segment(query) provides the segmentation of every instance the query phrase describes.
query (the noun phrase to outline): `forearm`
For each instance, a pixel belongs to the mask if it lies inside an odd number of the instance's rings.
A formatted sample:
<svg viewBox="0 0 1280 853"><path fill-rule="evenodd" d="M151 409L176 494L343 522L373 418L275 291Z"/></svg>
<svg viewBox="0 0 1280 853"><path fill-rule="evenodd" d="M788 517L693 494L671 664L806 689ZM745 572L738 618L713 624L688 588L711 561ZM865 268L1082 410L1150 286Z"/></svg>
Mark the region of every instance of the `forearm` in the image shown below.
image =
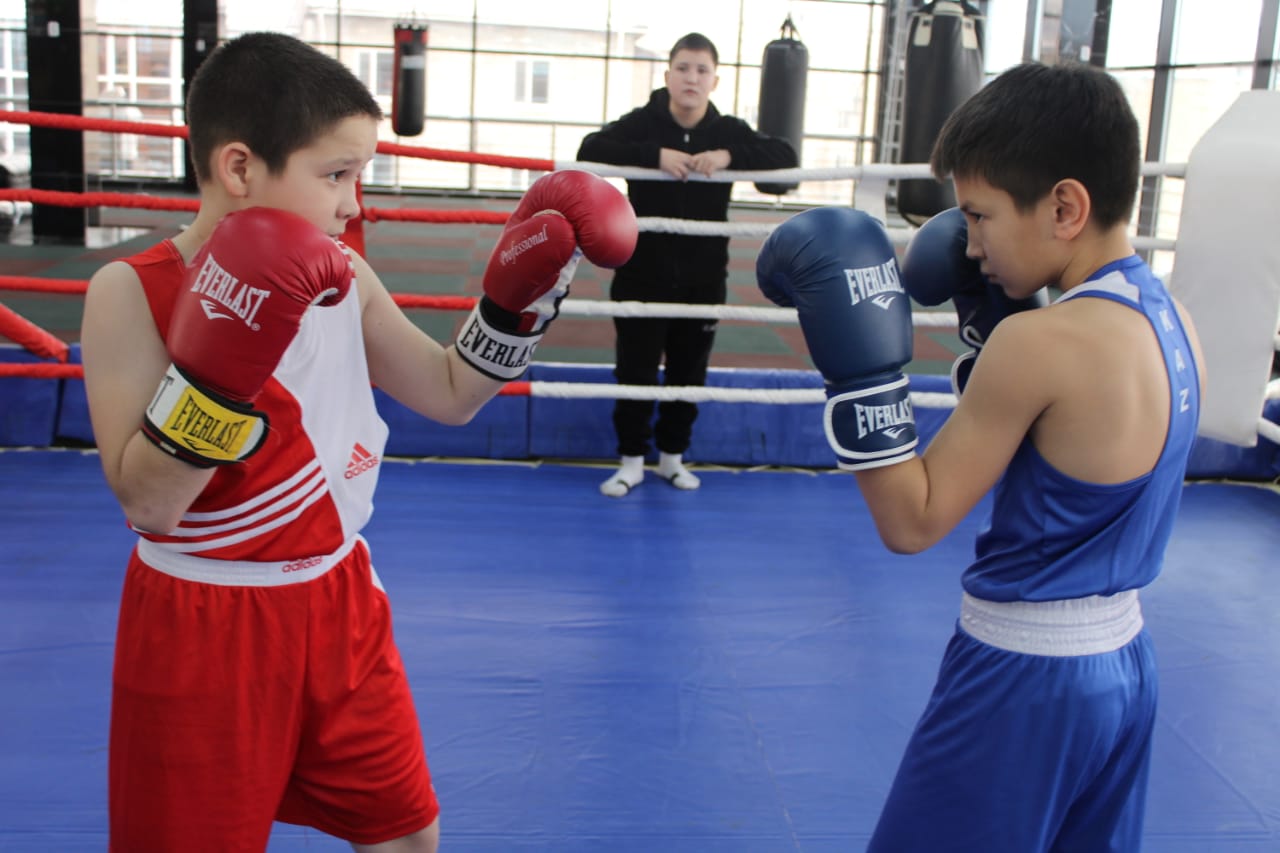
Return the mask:
<svg viewBox="0 0 1280 853"><path fill-rule="evenodd" d="M199 468L177 459L163 451L138 431L126 443L116 464L111 465L104 459L107 478L131 525L148 532L167 534L177 526L185 512L207 485L216 468Z"/></svg>
<svg viewBox="0 0 1280 853"><path fill-rule="evenodd" d="M443 424L455 426L466 424L504 386L504 382L484 374L465 363L459 355L455 345L444 347L413 327L408 327L395 348L398 357L380 359L371 354L370 367L374 384L402 404L418 414Z"/></svg>
<svg viewBox="0 0 1280 853"><path fill-rule="evenodd" d="M450 408L444 419L439 417L437 419L452 425L461 425L470 422L483 406L501 391L508 382L490 377L467 364L458 353L456 345L450 345L445 352L445 362L448 378Z"/></svg>
<svg viewBox="0 0 1280 853"><path fill-rule="evenodd" d="M855 471L855 475L859 488L871 514L877 530L885 546L896 553L910 554L919 552L935 544L945 532L939 533L931 529L929 522L929 500L930 492L927 471L922 457L916 456L897 464Z"/></svg>
<svg viewBox="0 0 1280 853"><path fill-rule="evenodd" d="M581 161L647 168L658 168L660 160L660 146L655 142L639 140L615 134L596 133L585 138L579 148L577 159Z"/></svg>
<svg viewBox="0 0 1280 853"><path fill-rule="evenodd" d="M763 170L798 167L798 158L794 149L787 141L777 138L758 135L753 135L736 141L726 147L732 159L732 168L740 170Z"/></svg>

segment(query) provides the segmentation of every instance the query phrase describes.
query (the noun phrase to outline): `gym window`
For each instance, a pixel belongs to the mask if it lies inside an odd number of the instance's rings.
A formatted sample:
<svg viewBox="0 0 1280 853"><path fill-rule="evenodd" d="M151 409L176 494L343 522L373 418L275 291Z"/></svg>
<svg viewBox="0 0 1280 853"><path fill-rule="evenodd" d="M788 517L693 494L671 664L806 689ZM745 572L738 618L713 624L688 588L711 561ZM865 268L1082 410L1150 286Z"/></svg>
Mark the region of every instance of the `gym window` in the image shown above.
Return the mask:
<svg viewBox="0 0 1280 853"><path fill-rule="evenodd" d="M529 103L544 104L548 102L549 82L549 62L542 60L519 60L516 62L515 101L521 103Z"/></svg>

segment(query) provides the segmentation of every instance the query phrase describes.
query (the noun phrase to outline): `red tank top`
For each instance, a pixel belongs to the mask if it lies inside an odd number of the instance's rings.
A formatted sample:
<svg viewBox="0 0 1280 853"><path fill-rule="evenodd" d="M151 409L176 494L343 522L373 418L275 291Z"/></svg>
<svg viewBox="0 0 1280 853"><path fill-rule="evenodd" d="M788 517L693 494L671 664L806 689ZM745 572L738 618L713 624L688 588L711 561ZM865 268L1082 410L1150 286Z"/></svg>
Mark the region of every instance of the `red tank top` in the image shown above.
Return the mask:
<svg viewBox="0 0 1280 853"><path fill-rule="evenodd" d="M164 536L138 531L149 544L146 550L148 562L161 563L171 554L176 563L190 564L192 560L267 562L294 561L336 553L351 542L368 520L388 429L376 409L365 356L357 288L353 285L344 301L329 307L313 306L304 317L301 328L253 406L269 418L268 436L260 450L244 462L220 467L173 532ZM178 249L168 240L125 260L138 274L162 340L166 337L175 299L183 280L186 266Z"/></svg>

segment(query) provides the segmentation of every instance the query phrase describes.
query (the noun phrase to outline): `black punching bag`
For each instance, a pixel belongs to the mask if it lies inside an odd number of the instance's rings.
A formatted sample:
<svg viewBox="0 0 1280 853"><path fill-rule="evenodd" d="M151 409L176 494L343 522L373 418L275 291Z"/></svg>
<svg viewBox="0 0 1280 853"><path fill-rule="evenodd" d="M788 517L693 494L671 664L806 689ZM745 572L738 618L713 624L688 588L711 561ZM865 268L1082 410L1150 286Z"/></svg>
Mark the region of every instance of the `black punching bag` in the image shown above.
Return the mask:
<svg viewBox="0 0 1280 853"><path fill-rule="evenodd" d="M766 45L763 56L758 115L758 131L764 134L784 139L790 143L799 158L802 146L808 57L807 49L796 37L797 33L789 15L782 26L781 38L772 41ZM798 187L797 183L781 184L756 182L755 186L760 193L782 195Z"/></svg>
<svg viewBox="0 0 1280 853"><path fill-rule="evenodd" d="M980 12L968 3L949 0L933 0L912 14L909 25L902 110L900 163L928 163L940 129L950 113L980 89L983 83L982 30ZM917 226L938 213L956 205L951 183L928 179L911 179L898 181L897 208L905 220Z"/></svg>
<svg viewBox="0 0 1280 853"><path fill-rule="evenodd" d="M399 136L414 136L420 134L424 129L427 27L403 23L395 25L394 36L394 73L391 116L393 131Z"/></svg>

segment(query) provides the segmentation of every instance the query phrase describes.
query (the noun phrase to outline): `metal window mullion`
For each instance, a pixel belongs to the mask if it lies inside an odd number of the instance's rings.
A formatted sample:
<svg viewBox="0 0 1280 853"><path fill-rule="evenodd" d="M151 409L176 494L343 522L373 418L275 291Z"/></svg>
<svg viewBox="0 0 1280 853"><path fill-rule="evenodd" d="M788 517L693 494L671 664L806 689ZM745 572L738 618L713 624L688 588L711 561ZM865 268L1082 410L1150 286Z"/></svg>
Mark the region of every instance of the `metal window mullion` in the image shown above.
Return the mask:
<svg viewBox="0 0 1280 853"><path fill-rule="evenodd" d="M1036 61L1040 60L1040 43L1043 12L1043 0L1028 0L1024 36L1024 44L1022 56L1024 62Z"/></svg>
<svg viewBox="0 0 1280 853"><path fill-rule="evenodd" d="M1259 31L1253 74L1252 89L1266 90L1272 88L1275 73L1277 38L1277 20L1280 15L1280 0L1262 0Z"/></svg>
<svg viewBox="0 0 1280 853"><path fill-rule="evenodd" d="M1166 140L1172 91L1172 56L1179 9L1179 0L1163 0L1155 63L1153 70L1152 93L1144 162L1162 162ZM1143 236L1155 236L1158 224L1158 204L1163 178L1157 174L1143 178L1137 233ZM1143 252L1148 261L1151 253Z"/></svg>

